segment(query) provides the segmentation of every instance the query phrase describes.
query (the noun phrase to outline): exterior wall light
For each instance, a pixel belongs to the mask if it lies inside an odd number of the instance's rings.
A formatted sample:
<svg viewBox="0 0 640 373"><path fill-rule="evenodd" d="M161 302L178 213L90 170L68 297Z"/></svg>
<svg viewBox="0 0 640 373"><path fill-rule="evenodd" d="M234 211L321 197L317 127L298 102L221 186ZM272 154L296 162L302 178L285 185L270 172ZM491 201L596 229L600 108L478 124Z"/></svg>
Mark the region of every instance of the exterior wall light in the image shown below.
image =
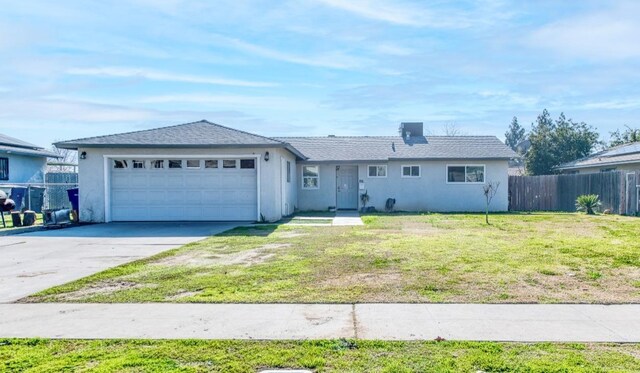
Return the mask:
<svg viewBox="0 0 640 373"><path fill-rule="evenodd" d="M268 162L270 158L270 154L269 151L266 151L264 159Z"/></svg>
<svg viewBox="0 0 640 373"><path fill-rule="evenodd" d="M84 152L81 152L80 157L80 159L85 160L87 158L87 154L86 151L82 151Z"/></svg>

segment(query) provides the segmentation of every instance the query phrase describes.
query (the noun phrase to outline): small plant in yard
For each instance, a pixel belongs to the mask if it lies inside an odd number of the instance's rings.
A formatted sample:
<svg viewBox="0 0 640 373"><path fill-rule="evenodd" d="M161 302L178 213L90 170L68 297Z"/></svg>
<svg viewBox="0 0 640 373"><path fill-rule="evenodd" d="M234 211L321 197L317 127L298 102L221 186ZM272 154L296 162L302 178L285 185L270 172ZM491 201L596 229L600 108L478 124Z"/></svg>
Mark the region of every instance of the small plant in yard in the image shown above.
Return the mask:
<svg viewBox="0 0 640 373"><path fill-rule="evenodd" d="M362 194L361 194L360 198L362 205L362 211L366 211L366 206L370 199L369 194L368 196L368 191L364 190L366 191Z"/></svg>
<svg viewBox="0 0 640 373"><path fill-rule="evenodd" d="M483 186L483 190L486 202L485 217L486 224L490 224L489 221L489 208L492 200L495 196L500 185L500 183L498 182L491 181Z"/></svg>
<svg viewBox="0 0 640 373"><path fill-rule="evenodd" d="M582 211L586 212L586 214L590 215L594 215L596 210L601 206L601 202L599 200L599 196L594 194L590 194L588 195L581 195L577 198L576 203L576 207L577 211Z"/></svg>

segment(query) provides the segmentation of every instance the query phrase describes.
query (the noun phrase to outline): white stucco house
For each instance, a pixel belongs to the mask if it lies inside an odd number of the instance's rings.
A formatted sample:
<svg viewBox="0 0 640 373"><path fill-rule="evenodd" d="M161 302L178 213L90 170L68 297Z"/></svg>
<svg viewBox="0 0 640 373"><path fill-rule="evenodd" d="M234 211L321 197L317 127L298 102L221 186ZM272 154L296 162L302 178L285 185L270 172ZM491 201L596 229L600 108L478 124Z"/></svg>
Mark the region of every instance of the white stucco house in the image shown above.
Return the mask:
<svg viewBox="0 0 640 373"><path fill-rule="evenodd" d="M370 198L368 205L383 211L388 198L396 199L395 209L409 211L480 211L484 209L483 184L492 181L501 183L491 209L502 212L508 208L508 160L518 155L494 136L458 136L454 137L424 136L422 123L403 123L397 136L319 137L266 137L226 127L203 120L198 122L135 132L81 139L56 143L59 148L79 150L80 215L83 221L211 221L222 220L235 221L277 220L298 210L357 209L361 206L360 195L366 191Z"/></svg>
<svg viewBox="0 0 640 373"><path fill-rule="evenodd" d="M556 169L566 174L577 174L592 173L612 171L629 171L631 172L640 171L640 142L635 142L617 146L601 151L580 159L560 165Z"/></svg>
<svg viewBox="0 0 640 373"><path fill-rule="evenodd" d="M41 147L6 135L0 134L0 184L4 184L8 185L13 184L43 183L47 164L47 158L51 157L56 158L58 157L55 153L48 151Z"/></svg>

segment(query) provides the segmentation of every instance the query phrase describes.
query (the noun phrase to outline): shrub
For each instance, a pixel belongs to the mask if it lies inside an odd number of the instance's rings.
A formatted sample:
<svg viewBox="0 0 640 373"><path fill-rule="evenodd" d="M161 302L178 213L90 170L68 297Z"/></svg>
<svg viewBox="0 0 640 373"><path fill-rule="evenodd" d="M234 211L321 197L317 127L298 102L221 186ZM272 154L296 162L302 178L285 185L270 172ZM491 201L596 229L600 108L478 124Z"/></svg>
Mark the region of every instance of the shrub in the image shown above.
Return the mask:
<svg viewBox="0 0 640 373"><path fill-rule="evenodd" d="M601 206L601 202L599 200L599 196L594 194L588 195L582 195L577 198L576 203L576 207L577 211L585 211L589 215L593 215L597 209Z"/></svg>

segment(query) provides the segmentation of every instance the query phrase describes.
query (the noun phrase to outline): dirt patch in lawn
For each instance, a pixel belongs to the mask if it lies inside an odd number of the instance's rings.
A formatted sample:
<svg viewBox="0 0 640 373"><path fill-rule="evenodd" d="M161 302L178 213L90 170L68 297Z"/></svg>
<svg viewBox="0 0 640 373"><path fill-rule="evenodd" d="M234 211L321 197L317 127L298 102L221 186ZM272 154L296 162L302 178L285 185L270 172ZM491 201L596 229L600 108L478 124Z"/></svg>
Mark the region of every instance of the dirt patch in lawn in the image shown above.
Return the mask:
<svg viewBox="0 0 640 373"><path fill-rule="evenodd" d="M249 266L261 263L275 256L276 255L274 251L285 248L290 247L292 244L266 244L255 249L242 251L237 253L225 254L217 254L210 251L196 250L191 250L158 260L151 264L162 266L176 266L199 267L238 265Z"/></svg>
<svg viewBox="0 0 640 373"><path fill-rule="evenodd" d="M341 287L364 286L370 287L391 286L402 283L402 276L398 273L359 273L357 274L346 275L332 278L322 281L321 285L325 287Z"/></svg>
<svg viewBox="0 0 640 373"><path fill-rule="evenodd" d="M171 296L166 297L165 300L168 301L174 301L179 300L184 298L188 298L196 296L202 293L203 291L201 290L199 291L182 291L175 294Z"/></svg>
<svg viewBox="0 0 640 373"><path fill-rule="evenodd" d="M155 284L141 284L128 281L109 280L105 280L71 292L58 294L54 296L56 301L65 301L69 302L83 300L94 296L103 295L109 295L120 291L143 288L155 287ZM30 297L23 300L27 303L36 303L42 301L37 297Z"/></svg>
<svg viewBox="0 0 640 373"><path fill-rule="evenodd" d="M411 221L402 223L401 230L404 233L418 235L434 235L442 232L444 229L433 226L431 223L425 222Z"/></svg>

